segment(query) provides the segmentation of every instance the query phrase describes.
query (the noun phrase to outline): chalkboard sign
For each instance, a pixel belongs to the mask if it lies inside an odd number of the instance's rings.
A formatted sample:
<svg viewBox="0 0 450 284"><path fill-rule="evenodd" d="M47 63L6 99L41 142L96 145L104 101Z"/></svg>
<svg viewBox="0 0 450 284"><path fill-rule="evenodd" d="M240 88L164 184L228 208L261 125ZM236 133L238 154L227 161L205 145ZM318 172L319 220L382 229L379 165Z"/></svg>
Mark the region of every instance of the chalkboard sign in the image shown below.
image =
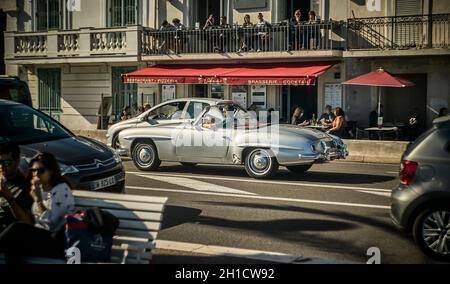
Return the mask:
<svg viewBox="0 0 450 284"><path fill-rule="evenodd" d="M267 0L234 0L234 7L236 10L241 9L255 9L266 8L268 5Z"/></svg>

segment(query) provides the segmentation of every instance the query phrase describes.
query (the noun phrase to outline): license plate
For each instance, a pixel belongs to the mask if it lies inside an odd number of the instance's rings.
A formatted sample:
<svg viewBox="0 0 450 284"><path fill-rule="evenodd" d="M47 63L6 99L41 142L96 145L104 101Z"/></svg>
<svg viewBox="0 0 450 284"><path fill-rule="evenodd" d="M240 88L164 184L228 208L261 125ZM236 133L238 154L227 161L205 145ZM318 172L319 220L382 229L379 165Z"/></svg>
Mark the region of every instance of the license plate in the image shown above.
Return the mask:
<svg viewBox="0 0 450 284"><path fill-rule="evenodd" d="M116 181L115 176L114 176L103 179L94 181L93 181L91 185L92 190L97 190L115 185L116 183Z"/></svg>

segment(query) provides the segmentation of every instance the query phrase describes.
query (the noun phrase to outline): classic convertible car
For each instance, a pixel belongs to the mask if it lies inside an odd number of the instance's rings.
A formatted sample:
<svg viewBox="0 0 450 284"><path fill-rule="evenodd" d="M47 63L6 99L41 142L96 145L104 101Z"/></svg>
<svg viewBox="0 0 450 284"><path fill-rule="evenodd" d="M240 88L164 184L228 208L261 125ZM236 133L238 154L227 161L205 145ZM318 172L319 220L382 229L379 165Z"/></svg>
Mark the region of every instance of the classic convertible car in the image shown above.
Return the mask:
<svg viewBox="0 0 450 284"><path fill-rule="evenodd" d="M320 131L295 126L278 124L278 118L272 117L270 122L260 113L258 117L252 112L248 112L238 105L230 101L223 101L215 105L206 107L195 121L176 124L164 124L146 128L132 128L121 131L118 138L120 146L119 154L131 156L134 163L140 170L149 171L157 169L162 161L179 162L186 166L193 166L198 163L209 164L231 164L244 165L248 175L254 178L269 178L275 175L280 165L285 166L291 171L297 173L304 173L314 164L344 158L348 155L347 148L340 138L332 136Z"/></svg>

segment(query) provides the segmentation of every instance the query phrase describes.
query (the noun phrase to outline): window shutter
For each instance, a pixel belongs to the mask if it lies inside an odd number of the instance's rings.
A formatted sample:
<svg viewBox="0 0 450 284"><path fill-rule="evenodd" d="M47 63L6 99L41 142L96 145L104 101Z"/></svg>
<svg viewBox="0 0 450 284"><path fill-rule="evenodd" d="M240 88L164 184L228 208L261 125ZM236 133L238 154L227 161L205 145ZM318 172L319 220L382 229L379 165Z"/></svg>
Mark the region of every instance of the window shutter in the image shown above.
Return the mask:
<svg viewBox="0 0 450 284"><path fill-rule="evenodd" d="M396 0L396 16L401 16L418 15L422 15L423 13L423 0Z"/></svg>

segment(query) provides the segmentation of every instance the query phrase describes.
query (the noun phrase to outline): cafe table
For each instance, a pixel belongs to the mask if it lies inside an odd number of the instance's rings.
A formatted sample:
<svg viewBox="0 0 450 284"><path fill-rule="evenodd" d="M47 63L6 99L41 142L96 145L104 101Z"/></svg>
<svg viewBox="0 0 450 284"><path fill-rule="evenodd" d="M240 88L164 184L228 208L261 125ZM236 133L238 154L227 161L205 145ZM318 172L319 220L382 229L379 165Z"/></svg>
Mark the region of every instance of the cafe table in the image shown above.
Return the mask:
<svg viewBox="0 0 450 284"><path fill-rule="evenodd" d="M365 128L364 130L369 132L370 133L376 133L380 141L381 140L382 140L383 135L387 133L394 132L395 132L396 138L397 141L398 139L399 128L397 127L387 127L383 126L381 127L373 127Z"/></svg>

